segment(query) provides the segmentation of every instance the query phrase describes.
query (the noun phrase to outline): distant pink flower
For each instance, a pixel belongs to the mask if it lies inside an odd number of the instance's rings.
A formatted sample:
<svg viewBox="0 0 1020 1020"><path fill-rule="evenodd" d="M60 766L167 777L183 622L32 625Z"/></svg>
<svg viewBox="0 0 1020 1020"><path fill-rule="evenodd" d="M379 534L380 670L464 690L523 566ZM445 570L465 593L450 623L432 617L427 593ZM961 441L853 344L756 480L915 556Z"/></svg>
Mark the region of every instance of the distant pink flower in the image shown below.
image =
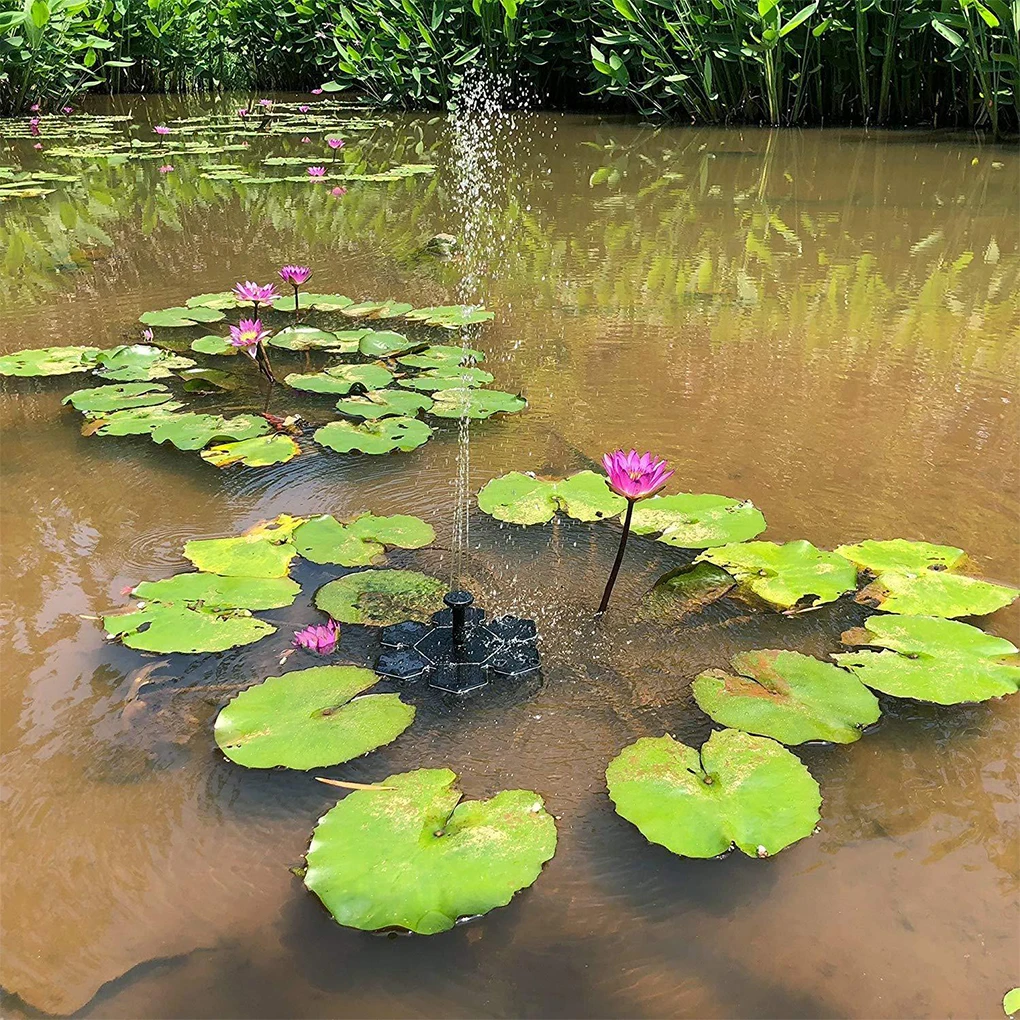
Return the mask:
<svg viewBox="0 0 1020 1020"><path fill-rule="evenodd" d="M73 111L73 107L69 106L66 106L62 108L61 112L67 115L71 114Z"/></svg>
<svg viewBox="0 0 1020 1020"><path fill-rule="evenodd" d="M308 176L312 178L316 178L325 176L326 171L325 167L315 166L307 167Z"/></svg>
<svg viewBox="0 0 1020 1020"><path fill-rule="evenodd" d="M156 125L153 129L156 134L160 136L166 136L171 133L171 129L164 125Z"/></svg>
<svg viewBox="0 0 1020 1020"><path fill-rule="evenodd" d="M175 167L171 164L164 164L158 168L158 172L162 174L167 174L175 171Z"/></svg>
<svg viewBox="0 0 1020 1020"><path fill-rule="evenodd" d="M249 142L245 140L241 142L242 147L249 147Z"/></svg>
<svg viewBox="0 0 1020 1020"><path fill-rule="evenodd" d="M301 286L309 279L312 274L311 268L306 266L289 265L285 265L277 272L284 283L288 283L295 288Z"/></svg>
<svg viewBox="0 0 1020 1020"><path fill-rule="evenodd" d="M327 138L327 144L331 149L336 150L342 148L345 144L343 139L335 138Z"/></svg>
<svg viewBox="0 0 1020 1020"><path fill-rule="evenodd" d="M674 472L668 469L667 461L655 458L650 452L640 455L633 449L628 453L621 450L603 456L603 465L607 473L610 487L618 494L630 500L642 499L652 495L664 486Z"/></svg>
<svg viewBox="0 0 1020 1020"><path fill-rule="evenodd" d="M249 110L245 108L241 108L237 110L238 116L243 119L249 115Z"/></svg>
<svg viewBox="0 0 1020 1020"><path fill-rule="evenodd" d="M303 104L298 107L300 113L307 113L310 108L308 105Z"/></svg>
<svg viewBox="0 0 1020 1020"><path fill-rule="evenodd" d="M29 122L30 131L33 136L40 136L40 131L39 127L40 121L40 117L32 117Z"/></svg>
<svg viewBox="0 0 1020 1020"><path fill-rule="evenodd" d="M301 139L301 143L306 144L310 143L311 141L312 140L308 137L306 136Z"/></svg>
<svg viewBox="0 0 1020 1020"><path fill-rule="evenodd" d="M272 106L272 100L268 99L259 99L259 105L265 108Z"/></svg>
<svg viewBox="0 0 1020 1020"><path fill-rule="evenodd" d="M30 111L35 113L40 111L40 105L37 101L37 103L33 103L30 107Z"/></svg>
<svg viewBox="0 0 1020 1020"><path fill-rule="evenodd" d="M319 88L315 89L312 89L311 92L312 95L320 95L323 93L323 89Z"/></svg>
<svg viewBox="0 0 1020 1020"><path fill-rule="evenodd" d="M339 637L339 628L335 621L331 619L324 625L310 625L294 633L294 639L292 643L295 647L301 647L320 655L329 655L335 650Z"/></svg>
<svg viewBox="0 0 1020 1020"><path fill-rule="evenodd" d="M238 348L243 349L251 353L251 349L261 342L269 338L271 334L263 328L260 319L242 319L237 327L232 324L229 328L231 345Z"/></svg>
<svg viewBox="0 0 1020 1020"><path fill-rule="evenodd" d="M147 342L151 342L154 338L154 334L152 328L147 328L142 331L142 339Z"/></svg>
<svg viewBox="0 0 1020 1020"><path fill-rule="evenodd" d="M42 143L36 143L33 145L33 149L37 150L41 150L44 148L43 147Z"/></svg>
<svg viewBox="0 0 1020 1020"><path fill-rule="evenodd" d="M347 193L347 188L340 186L332 188L330 193L333 197L340 198L344 197Z"/></svg>
<svg viewBox="0 0 1020 1020"><path fill-rule="evenodd" d="M235 284L233 291L238 301L251 302L256 305L263 304L271 304L280 296L275 290L273 284L259 285L251 281Z"/></svg>

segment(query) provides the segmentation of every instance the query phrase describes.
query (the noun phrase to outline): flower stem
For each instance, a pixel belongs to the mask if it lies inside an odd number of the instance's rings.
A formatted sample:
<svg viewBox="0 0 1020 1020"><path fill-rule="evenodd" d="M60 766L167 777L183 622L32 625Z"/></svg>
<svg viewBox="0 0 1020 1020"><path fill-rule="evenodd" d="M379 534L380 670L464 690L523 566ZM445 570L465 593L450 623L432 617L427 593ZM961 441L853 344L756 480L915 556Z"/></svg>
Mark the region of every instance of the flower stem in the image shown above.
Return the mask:
<svg viewBox="0 0 1020 1020"><path fill-rule="evenodd" d="M295 319L298 319L299 315L299 289L297 284L293 285L295 300Z"/></svg>
<svg viewBox="0 0 1020 1020"><path fill-rule="evenodd" d="M630 529L635 500L628 499L627 508L623 525L623 531L616 558L599 606L595 617L601 617L607 610L610 598L623 561Z"/></svg>

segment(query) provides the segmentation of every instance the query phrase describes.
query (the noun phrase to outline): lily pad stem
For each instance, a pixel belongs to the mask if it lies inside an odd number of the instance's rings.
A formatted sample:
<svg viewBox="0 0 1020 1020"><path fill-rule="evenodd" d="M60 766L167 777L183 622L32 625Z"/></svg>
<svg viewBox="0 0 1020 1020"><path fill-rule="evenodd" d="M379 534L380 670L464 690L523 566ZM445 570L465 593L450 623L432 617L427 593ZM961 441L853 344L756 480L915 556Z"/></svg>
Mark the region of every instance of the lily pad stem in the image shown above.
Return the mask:
<svg viewBox="0 0 1020 1020"><path fill-rule="evenodd" d="M613 589L623 561L630 529L635 500L628 499L626 512L623 525L623 531L616 558L598 609L596 614L596 618L600 617L606 612Z"/></svg>

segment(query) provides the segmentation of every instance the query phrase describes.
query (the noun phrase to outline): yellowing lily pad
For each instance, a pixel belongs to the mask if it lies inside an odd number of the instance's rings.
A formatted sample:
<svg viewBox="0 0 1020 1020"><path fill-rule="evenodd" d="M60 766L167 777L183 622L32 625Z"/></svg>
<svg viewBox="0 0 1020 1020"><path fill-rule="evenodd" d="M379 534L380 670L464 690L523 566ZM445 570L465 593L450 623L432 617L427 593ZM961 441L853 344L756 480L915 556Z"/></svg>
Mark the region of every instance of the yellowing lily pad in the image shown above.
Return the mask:
<svg viewBox="0 0 1020 1020"><path fill-rule="evenodd" d="M246 609L250 611L275 609L291 605L300 591L300 586L288 577L261 577L223 576L202 571L181 574L155 581L142 581L132 591L133 596L143 601L203 606L214 610Z"/></svg>
<svg viewBox="0 0 1020 1020"><path fill-rule="evenodd" d="M199 570L221 575L249 578L275 578L288 576L290 564L297 551L294 546L286 537L282 540L271 532L256 531L242 536L203 540L192 540L185 545L183 555Z"/></svg>
<svg viewBox="0 0 1020 1020"><path fill-rule="evenodd" d="M520 396L499 391L467 388L452 388L434 392L434 403L429 413L437 417L458 418L486 419L497 413L515 413L524 409L527 405L526 401Z"/></svg>
<svg viewBox="0 0 1020 1020"><path fill-rule="evenodd" d="M346 364L329 367L320 372L307 374L293 373L286 376L283 382L296 389L310 392L342 395L350 392L353 387L359 386L369 390L384 388L389 385L393 378L392 374L380 365L368 364Z"/></svg>
<svg viewBox="0 0 1020 1020"><path fill-rule="evenodd" d="M239 441L213 446L201 452L202 459L216 467L222 468L237 464L253 467L267 466L288 462L300 453L299 445L289 436L278 434L267 436L263 435Z"/></svg>
<svg viewBox="0 0 1020 1020"><path fill-rule="evenodd" d="M334 619L344 623L383 626L411 620L423 622L442 609L446 585L436 578L411 570L364 570L346 575L325 585L316 592L315 605Z"/></svg>
<svg viewBox="0 0 1020 1020"><path fill-rule="evenodd" d="M592 471L583 471L562 480L545 480L519 472L512 472L488 482L478 494L479 509L499 520L522 525L529 525L548 522L559 509L576 520L591 521L616 516L626 508L626 500L610 490L604 476Z"/></svg>
<svg viewBox="0 0 1020 1020"><path fill-rule="evenodd" d="M54 376L85 372L93 368L97 358L102 352L101 348L84 346L69 346L17 351L0 357L0 375L8 376L29 377Z"/></svg>
<svg viewBox="0 0 1020 1020"><path fill-rule="evenodd" d="M135 611L103 617L103 625L107 633L133 649L162 653L180 652L185 653L214 652L252 643L274 632L276 627L240 611L219 611L176 604L153 603Z"/></svg>
<svg viewBox="0 0 1020 1020"><path fill-rule="evenodd" d="M679 493L665 496L656 496L636 502L632 520L632 529L635 534L642 535L660 532L656 540L668 545L691 549L700 549L747 541L766 529L766 521L761 512L750 502L712 494Z"/></svg>

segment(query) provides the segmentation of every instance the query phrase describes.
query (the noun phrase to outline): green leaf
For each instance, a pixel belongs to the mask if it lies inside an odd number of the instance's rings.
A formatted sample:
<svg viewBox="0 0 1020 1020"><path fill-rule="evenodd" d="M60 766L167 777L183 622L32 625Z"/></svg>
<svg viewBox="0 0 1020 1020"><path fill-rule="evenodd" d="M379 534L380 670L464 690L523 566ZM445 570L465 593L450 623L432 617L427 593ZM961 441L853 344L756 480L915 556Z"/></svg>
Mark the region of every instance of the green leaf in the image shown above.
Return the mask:
<svg viewBox="0 0 1020 1020"><path fill-rule="evenodd" d="M384 552L382 544L366 540L353 532L330 515L321 515L308 519L295 530L293 540L299 554L306 559L319 564L336 564L347 567L368 566L378 562Z"/></svg>
<svg viewBox="0 0 1020 1020"><path fill-rule="evenodd" d="M793 31L816 12L818 7L818 0L813 1L804 7L791 19L783 25L779 32L779 37L784 37Z"/></svg>
<svg viewBox="0 0 1020 1020"><path fill-rule="evenodd" d="M180 402L171 401L154 407L127 408L122 410L109 412L89 412L86 416L88 420L82 429L82 435L119 436L150 434L156 427L175 417L174 412L183 406Z"/></svg>
<svg viewBox="0 0 1020 1020"><path fill-rule="evenodd" d="M440 580L418 572L406 570L364 570L342 577L325 585L316 592L315 605L339 622L375 626L382 626L412 620L424 622L443 608L442 598L446 591L446 585Z"/></svg>
<svg viewBox="0 0 1020 1020"><path fill-rule="evenodd" d="M402 702L396 693L355 697L374 686L380 678L370 670L351 666L325 665L272 677L239 693L218 714L213 731L217 745L230 760L248 768L284 767L305 770L349 761L393 741L414 721L415 708Z"/></svg>
<svg viewBox="0 0 1020 1020"><path fill-rule="evenodd" d="M239 349L231 344L228 339L213 335L208 335L193 340L190 345L190 349L196 352L212 355L236 355Z"/></svg>
<svg viewBox="0 0 1020 1020"><path fill-rule="evenodd" d="M309 309L326 312L342 310L352 304L351 298L337 294L300 293L299 306L302 311ZM293 312L295 306L293 296L286 296L278 299L273 303L273 310L281 312ZM298 163L304 163L305 159L301 159Z"/></svg>
<svg viewBox="0 0 1020 1020"><path fill-rule="evenodd" d="M231 290L226 292L204 293L190 298L184 303L187 308L203 307L222 310L235 308L239 306L236 296Z"/></svg>
<svg viewBox="0 0 1020 1020"><path fill-rule="evenodd" d="M190 541L184 546L183 555L199 570L227 576L250 578L279 578L288 576L290 563L297 551L289 540L281 541L274 536L260 533L233 537Z"/></svg>
<svg viewBox="0 0 1020 1020"><path fill-rule="evenodd" d="M370 357L386 357L414 346L414 342L410 341L402 334L390 331L366 331L360 341L360 354Z"/></svg>
<svg viewBox="0 0 1020 1020"><path fill-rule="evenodd" d="M476 324L493 319L494 314L479 307L462 305L452 306L434 306L410 310L405 313L405 317L413 321L422 321L427 325L453 329L468 325Z"/></svg>
<svg viewBox="0 0 1020 1020"><path fill-rule="evenodd" d="M617 11L627 20L633 22L638 22L638 18L629 0L612 0Z"/></svg>
<svg viewBox="0 0 1020 1020"><path fill-rule="evenodd" d="M471 348L446 345L434 345L416 354L402 356L396 359L399 364L410 367L423 368L443 368L475 362L485 361L483 352Z"/></svg>
<svg viewBox="0 0 1020 1020"><path fill-rule="evenodd" d="M954 46L958 48L964 46L964 40L961 35L946 25L938 17L933 17L931 23L934 30Z"/></svg>
<svg viewBox="0 0 1020 1020"><path fill-rule="evenodd" d="M433 405L432 399L422 394L405 390L373 390L359 396L349 397L337 401L336 408L346 415L366 419L375 419L396 416L414 416L418 411L430 409Z"/></svg>
<svg viewBox="0 0 1020 1020"><path fill-rule="evenodd" d="M201 449L215 439L249 439L267 432L270 428L265 420L255 415L242 415L229 419L213 414L186 413L172 415L153 429L151 434L153 441L160 444L168 441L178 449L188 451Z"/></svg>
<svg viewBox="0 0 1020 1020"><path fill-rule="evenodd" d="M699 556L695 562L707 561L726 569L737 582L768 603L783 609L791 608L810 596L812 607L834 600L856 587L856 569L847 559L835 553L819 550L804 539L783 544L760 541L732 544L710 549Z"/></svg>
<svg viewBox="0 0 1020 1020"><path fill-rule="evenodd" d="M300 586L289 578L257 578L238 576L222 576L201 571L179 574L170 578L139 583L132 591L133 596L148 603L185 604L191 605L200 604L210 610L246 609L250 611L275 609L291 605L300 591Z"/></svg>
<svg viewBox="0 0 1020 1020"><path fill-rule="evenodd" d="M681 619L726 595L734 585L733 577L724 570L709 563L699 563L692 567L683 567L663 575L643 600L643 616L654 619Z"/></svg>
<svg viewBox="0 0 1020 1020"><path fill-rule="evenodd" d="M524 409L528 403L521 397L513 394L492 390L479 390L467 388L452 388L434 392L434 403L429 413L436 417L456 418L486 419L497 413L515 413Z"/></svg>
<svg viewBox="0 0 1020 1020"><path fill-rule="evenodd" d="M39 29L43 28L50 21L50 6L43 0L33 0L30 9L30 16L35 27Z"/></svg>
<svg viewBox="0 0 1020 1020"><path fill-rule="evenodd" d="M286 327L274 335L269 342L270 346L293 351L302 351L315 349L328 350L343 354L357 353L360 339L368 331L362 330L344 331L339 333L327 331L308 326L299 326Z"/></svg>
<svg viewBox="0 0 1020 1020"><path fill-rule="evenodd" d="M395 927L427 935L451 929L459 918L479 915L509 903L515 893L533 884L556 849L556 826L537 793L521 790L504 791L487 801L461 801L461 792L454 787L456 775L448 769L421 769L387 777L376 789L351 792L318 821L308 850L305 883L340 924L367 931Z"/></svg>
<svg viewBox="0 0 1020 1020"><path fill-rule="evenodd" d="M835 661L851 671L867 686L891 695L947 705L968 702L978 702L1015 693L1020 685L1020 661L1016 659L1017 648L1008 641L966 624L934 617L906 616L872 616L863 627L844 632L842 642L848 645L872 645L889 651L859 651L835 654Z"/></svg>
<svg viewBox="0 0 1020 1020"><path fill-rule="evenodd" d="M820 795L817 783L796 756L773 740L729 729L713 732L699 752L667 736L638 739L611 762L606 772L609 794L619 814L635 825L649 841L663 846L674 853L687 857L708 858L724 853L734 845L750 857L770 856L812 833L819 818Z"/></svg>
<svg viewBox="0 0 1020 1020"><path fill-rule="evenodd" d="M143 313L138 320L146 325L157 327L180 327L191 326L201 323L209 323L223 320L225 316L221 310L203 307L173 307L167 309Z"/></svg>
<svg viewBox="0 0 1020 1020"><path fill-rule="evenodd" d="M1016 987L1008 991L1003 998L1002 1005L1005 1014L1011 1017L1020 1011L1020 987Z"/></svg>
<svg viewBox="0 0 1020 1020"><path fill-rule="evenodd" d="M63 403L69 403L78 410L84 412L104 412L162 404L170 400L172 396L165 385L154 383L127 383L119 385L108 385L75 391L63 399Z"/></svg>
<svg viewBox="0 0 1020 1020"><path fill-rule="evenodd" d="M393 375L381 366L370 364L344 364L327 368L320 372L311 374L290 374L285 377L284 382L295 389L311 392L342 395L348 393L355 386L361 386L368 390L386 388L392 381Z"/></svg>
<svg viewBox="0 0 1020 1020"><path fill-rule="evenodd" d="M195 360L144 344L117 347L103 352L97 356L95 374L103 378L120 381L139 381L170 377L175 369L187 368L195 365Z"/></svg>
<svg viewBox="0 0 1020 1020"><path fill-rule="evenodd" d="M370 454L383 454L397 450L408 452L422 445L431 438L432 429L422 421L408 417L388 417L358 425L350 422L331 422L315 431L313 438L317 443L335 451L343 453L358 451Z"/></svg>
<svg viewBox="0 0 1020 1020"><path fill-rule="evenodd" d="M755 537L767 528L764 516L750 501L742 501L718 495L682 493L674 495L656 496L637 502L632 519L632 530L639 536L661 531L657 541L673 546L691 549L701 549L733 543L739 543Z"/></svg>
<svg viewBox="0 0 1020 1020"><path fill-rule="evenodd" d="M94 367L98 355L103 352L100 348L84 346L72 346L70 347L55 347L17 351L0 357L0 375L21 377L54 376L85 372Z"/></svg>
<svg viewBox="0 0 1020 1020"><path fill-rule="evenodd" d="M103 625L108 634L120 639L126 646L140 650L162 653L180 652L185 653L214 652L252 643L276 631L276 627L240 611L220 612L174 604L153 603L133 612L103 617Z"/></svg>
<svg viewBox="0 0 1020 1020"><path fill-rule="evenodd" d="M461 389L481 386L493 382L494 378L491 374L477 367L449 364L425 372L414 377L398 380L400 386L430 392L452 389Z"/></svg>
<svg viewBox="0 0 1020 1020"><path fill-rule="evenodd" d="M497 519L523 525L544 523L552 519L558 509L578 520L590 521L616 516L626 507L626 500L610 490L604 476L591 471L583 471L560 481L538 479L520 472L512 472L488 482L478 494L479 508Z"/></svg>
<svg viewBox="0 0 1020 1020"><path fill-rule="evenodd" d="M288 462L300 453L299 445L288 435L261 435L256 437L210 447L201 452L202 459L216 467L223 468L239 463L245 466L256 467L268 466Z"/></svg>
<svg viewBox="0 0 1020 1020"><path fill-rule="evenodd" d="M862 728L877 721L880 715L879 703L867 688L849 672L810 656L790 651L756 650L735 655L731 661L734 675L718 669L705 671L694 680L692 688L697 705L717 723L791 744L818 741L849 743L859 739Z"/></svg>

